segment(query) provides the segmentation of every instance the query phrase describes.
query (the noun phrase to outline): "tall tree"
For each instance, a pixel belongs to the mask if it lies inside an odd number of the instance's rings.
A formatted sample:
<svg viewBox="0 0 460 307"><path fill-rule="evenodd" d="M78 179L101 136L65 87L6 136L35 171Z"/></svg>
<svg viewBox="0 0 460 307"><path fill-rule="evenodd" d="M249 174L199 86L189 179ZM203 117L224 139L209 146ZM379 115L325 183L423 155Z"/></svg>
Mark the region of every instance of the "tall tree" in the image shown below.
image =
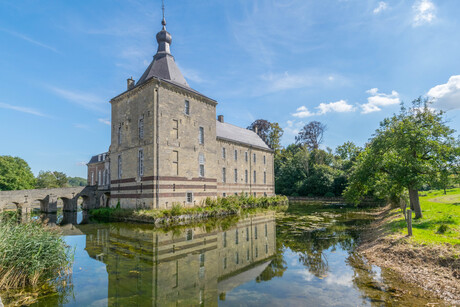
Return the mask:
<svg viewBox="0 0 460 307"><path fill-rule="evenodd" d="M310 149L318 149L323 140L323 136L326 129L326 125L320 122L316 121L312 121L304 126L300 131L298 135L295 137L296 143L302 145L306 145Z"/></svg>
<svg viewBox="0 0 460 307"><path fill-rule="evenodd" d="M35 179L33 174L27 162L22 159L18 157L4 156L0 156L0 191L12 190L33 189L35 185Z"/></svg>
<svg viewBox="0 0 460 307"><path fill-rule="evenodd" d="M40 171L38 176L37 177L37 182L36 187L39 188L55 188L64 187L68 185L68 179L66 175L64 173L55 171L54 172L48 171Z"/></svg>
<svg viewBox="0 0 460 307"><path fill-rule="evenodd" d="M374 188L381 191L383 186L388 193L400 194L404 188L408 190L411 207L415 212L417 218L421 218L422 214L418 194L418 190L426 183L430 184L437 173L441 172L445 164L453 160L458 153L458 145L453 137L454 130L448 127L443 119L443 112L431 109L429 100L418 98L412 102L412 108L406 109L403 105L399 113L382 121L364 152L360 155L350 178L350 183L345 194L351 200L358 201L365 193L370 191Z"/></svg>
<svg viewBox="0 0 460 307"><path fill-rule="evenodd" d="M281 145L280 141L284 131L276 122L272 123L266 120L262 119L258 119L246 128L252 130L257 130L258 135L265 141L267 145L275 151L275 155L279 154L281 149Z"/></svg>

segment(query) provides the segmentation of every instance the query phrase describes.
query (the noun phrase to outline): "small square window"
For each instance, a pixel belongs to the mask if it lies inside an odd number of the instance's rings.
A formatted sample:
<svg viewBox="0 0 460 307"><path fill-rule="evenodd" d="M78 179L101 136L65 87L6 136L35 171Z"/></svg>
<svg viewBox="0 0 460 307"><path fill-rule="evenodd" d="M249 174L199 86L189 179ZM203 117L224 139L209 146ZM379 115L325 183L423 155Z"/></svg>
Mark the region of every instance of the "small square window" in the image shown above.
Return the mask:
<svg viewBox="0 0 460 307"><path fill-rule="evenodd" d="M193 193L191 192L187 192L186 195L186 199L187 203L192 203L193 201Z"/></svg>

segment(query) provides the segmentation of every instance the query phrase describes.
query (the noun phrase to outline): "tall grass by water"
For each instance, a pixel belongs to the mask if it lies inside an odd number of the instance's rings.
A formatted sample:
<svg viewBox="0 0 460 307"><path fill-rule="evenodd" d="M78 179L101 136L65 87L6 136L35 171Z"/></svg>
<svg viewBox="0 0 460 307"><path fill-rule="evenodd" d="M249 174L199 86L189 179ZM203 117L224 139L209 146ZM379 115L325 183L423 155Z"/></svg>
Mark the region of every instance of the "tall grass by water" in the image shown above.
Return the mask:
<svg viewBox="0 0 460 307"><path fill-rule="evenodd" d="M40 286L45 283L52 283L70 272L73 258L72 252L56 229L51 228L38 221L18 224L16 218L8 218L2 217L0 224L0 290L4 290L28 287L33 287Z"/></svg>

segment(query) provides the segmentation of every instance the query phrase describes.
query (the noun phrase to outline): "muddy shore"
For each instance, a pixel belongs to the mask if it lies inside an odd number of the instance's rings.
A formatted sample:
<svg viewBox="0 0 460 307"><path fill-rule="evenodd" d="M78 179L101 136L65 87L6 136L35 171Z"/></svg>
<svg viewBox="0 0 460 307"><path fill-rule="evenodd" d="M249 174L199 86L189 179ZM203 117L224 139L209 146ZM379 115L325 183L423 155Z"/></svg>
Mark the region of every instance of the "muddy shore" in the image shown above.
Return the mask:
<svg viewBox="0 0 460 307"><path fill-rule="evenodd" d="M370 263L395 271L407 282L416 284L426 290L431 292L448 303L460 306L460 247L448 245L423 245L414 243L406 236L399 234L391 234L385 226L390 221L399 215L390 212L390 207L386 207L381 211L376 214L376 220L370 225L369 229L362 238L357 251L367 259Z"/></svg>

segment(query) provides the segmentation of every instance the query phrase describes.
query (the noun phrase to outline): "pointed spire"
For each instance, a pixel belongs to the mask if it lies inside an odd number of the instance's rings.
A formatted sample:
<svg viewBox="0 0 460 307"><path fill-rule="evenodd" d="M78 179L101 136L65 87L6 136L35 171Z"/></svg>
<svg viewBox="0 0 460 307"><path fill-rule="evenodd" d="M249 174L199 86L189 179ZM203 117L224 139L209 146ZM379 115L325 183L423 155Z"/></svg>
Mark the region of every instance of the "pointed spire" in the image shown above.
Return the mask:
<svg viewBox="0 0 460 307"><path fill-rule="evenodd" d="M147 80L153 77L158 77L162 79L168 80L180 85L188 88L189 86L179 69L175 63L174 58L170 51L170 46L172 42L172 37L170 33L166 31L166 23L164 13L164 0L162 2L162 10L163 16L161 24L162 24L162 30L156 34L156 38L158 45L157 53L155 55L152 62L137 83L137 85L141 84Z"/></svg>

